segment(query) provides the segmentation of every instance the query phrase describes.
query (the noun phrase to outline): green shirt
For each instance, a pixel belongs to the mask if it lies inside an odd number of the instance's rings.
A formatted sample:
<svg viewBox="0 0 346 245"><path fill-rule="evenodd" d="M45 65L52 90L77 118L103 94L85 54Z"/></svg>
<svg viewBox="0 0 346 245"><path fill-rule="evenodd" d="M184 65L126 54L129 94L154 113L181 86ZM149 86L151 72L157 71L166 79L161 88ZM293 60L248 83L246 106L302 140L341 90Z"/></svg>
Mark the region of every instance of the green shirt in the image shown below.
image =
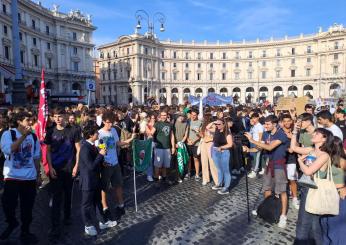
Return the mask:
<svg viewBox="0 0 346 245"><path fill-rule="evenodd" d="M311 140L312 139L312 135L307 132L308 131L302 130L300 134L299 141L300 145L301 143L303 147L309 147L313 146L313 144Z"/></svg>
<svg viewBox="0 0 346 245"><path fill-rule="evenodd" d="M172 132L171 124L167 122L159 122L161 121L154 123L154 128L156 129L154 137L156 145L156 148L161 149L170 149L171 147L171 130Z"/></svg>

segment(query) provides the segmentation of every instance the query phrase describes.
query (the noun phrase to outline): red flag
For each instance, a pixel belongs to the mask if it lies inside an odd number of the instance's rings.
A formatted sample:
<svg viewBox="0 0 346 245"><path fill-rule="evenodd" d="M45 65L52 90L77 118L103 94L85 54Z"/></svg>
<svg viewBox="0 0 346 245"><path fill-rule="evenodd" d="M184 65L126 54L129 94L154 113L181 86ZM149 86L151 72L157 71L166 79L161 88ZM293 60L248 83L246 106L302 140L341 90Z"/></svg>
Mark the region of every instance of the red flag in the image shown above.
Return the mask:
<svg viewBox="0 0 346 245"><path fill-rule="evenodd" d="M46 128L48 116L48 106L46 92L44 78L44 71L42 68L41 79L41 83L39 92L39 96L38 117L38 122L36 126L36 133L39 141L40 141L42 156L42 162L44 169L45 172L48 176L49 172L49 169L46 155L47 153L47 147L48 146L43 143L46 135Z"/></svg>

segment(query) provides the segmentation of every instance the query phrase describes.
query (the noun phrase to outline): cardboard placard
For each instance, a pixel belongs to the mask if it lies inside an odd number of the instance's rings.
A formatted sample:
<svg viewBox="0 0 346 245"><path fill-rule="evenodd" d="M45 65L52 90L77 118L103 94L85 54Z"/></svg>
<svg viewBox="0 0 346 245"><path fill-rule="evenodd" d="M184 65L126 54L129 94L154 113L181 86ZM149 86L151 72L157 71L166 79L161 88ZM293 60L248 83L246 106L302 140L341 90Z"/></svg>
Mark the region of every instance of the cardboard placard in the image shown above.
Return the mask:
<svg viewBox="0 0 346 245"><path fill-rule="evenodd" d="M296 110L296 114L299 115L303 113L304 113L305 105L308 104L309 100L309 97L305 96L296 98L288 97L282 97L278 99L278 102L276 110L277 112L286 111Z"/></svg>

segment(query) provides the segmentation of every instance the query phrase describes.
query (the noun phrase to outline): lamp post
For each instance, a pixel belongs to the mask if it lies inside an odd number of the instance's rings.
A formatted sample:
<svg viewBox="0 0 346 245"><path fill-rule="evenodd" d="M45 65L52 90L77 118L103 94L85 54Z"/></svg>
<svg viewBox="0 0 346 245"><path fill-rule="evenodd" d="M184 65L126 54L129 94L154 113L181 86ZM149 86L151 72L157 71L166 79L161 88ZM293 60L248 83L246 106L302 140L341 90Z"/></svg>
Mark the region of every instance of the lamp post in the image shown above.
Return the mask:
<svg viewBox="0 0 346 245"><path fill-rule="evenodd" d="M165 25L166 18L164 14L160 12L156 12L152 15L151 16L144 10L137 10L135 13L135 17L137 21L137 24L135 29L135 33L138 33L142 28L142 21L146 21L147 29L148 30L144 33L145 37L149 39L154 40L157 38L155 32L154 33L155 22L157 22L161 25L159 29L161 33L165 31L164 23ZM147 69L147 76L146 75L147 83L147 97L152 95L153 81L154 76L153 76L152 72L150 72L150 76L149 77L148 71L152 71L154 71L154 67L150 67L154 65L150 63L154 62L153 61L151 56L150 62L147 63L147 67L144 67L144 69ZM150 84L150 95L149 92L149 79L151 79ZM156 79L159 81L159 78ZM151 54L152 56L152 51Z"/></svg>

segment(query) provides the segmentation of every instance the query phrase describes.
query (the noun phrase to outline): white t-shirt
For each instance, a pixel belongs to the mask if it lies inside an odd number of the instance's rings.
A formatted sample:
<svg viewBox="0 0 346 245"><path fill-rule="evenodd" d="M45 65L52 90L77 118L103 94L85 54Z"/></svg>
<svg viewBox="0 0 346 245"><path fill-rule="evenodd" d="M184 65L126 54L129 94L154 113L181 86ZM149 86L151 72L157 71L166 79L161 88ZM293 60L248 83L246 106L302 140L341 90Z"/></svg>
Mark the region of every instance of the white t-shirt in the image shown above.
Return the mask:
<svg viewBox="0 0 346 245"><path fill-rule="evenodd" d="M258 122L259 123L255 124L252 128L251 126L250 133L251 134L253 139L256 141L260 141L259 134L264 132L264 128L262 124Z"/></svg>
<svg viewBox="0 0 346 245"><path fill-rule="evenodd" d="M119 140L118 134L114 128L111 128L111 131L106 131L102 129L99 130L99 140L95 142L96 147L97 146L101 143L99 142L102 138L104 144L106 145L106 154L104 157L105 162L109 164L115 166L117 163L118 165L117 147L117 143Z"/></svg>
<svg viewBox="0 0 346 245"><path fill-rule="evenodd" d="M331 127L327 128L326 129L332 132L334 136L336 136L340 138L342 141L343 139L343 134L341 130L337 125L333 124Z"/></svg>
<svg viewBox="0 0 346 245"><path fill-rule="evenodd" d="M37 173L34 161L35 160L40 158L40 144L38 138L36 141L36 146L34 146L35 142L33 137L31 134L26 137L20 146L17 152L11 152L11 146L13 143L11 134L10 130L6 130L3 134L1 138L1 149L4 154L6 159L4 163L3 174L5 179L30 180L35 180L37 177ZM23 135L16 129L10 129L16 132L16 139L18 139Z"/></svg>

